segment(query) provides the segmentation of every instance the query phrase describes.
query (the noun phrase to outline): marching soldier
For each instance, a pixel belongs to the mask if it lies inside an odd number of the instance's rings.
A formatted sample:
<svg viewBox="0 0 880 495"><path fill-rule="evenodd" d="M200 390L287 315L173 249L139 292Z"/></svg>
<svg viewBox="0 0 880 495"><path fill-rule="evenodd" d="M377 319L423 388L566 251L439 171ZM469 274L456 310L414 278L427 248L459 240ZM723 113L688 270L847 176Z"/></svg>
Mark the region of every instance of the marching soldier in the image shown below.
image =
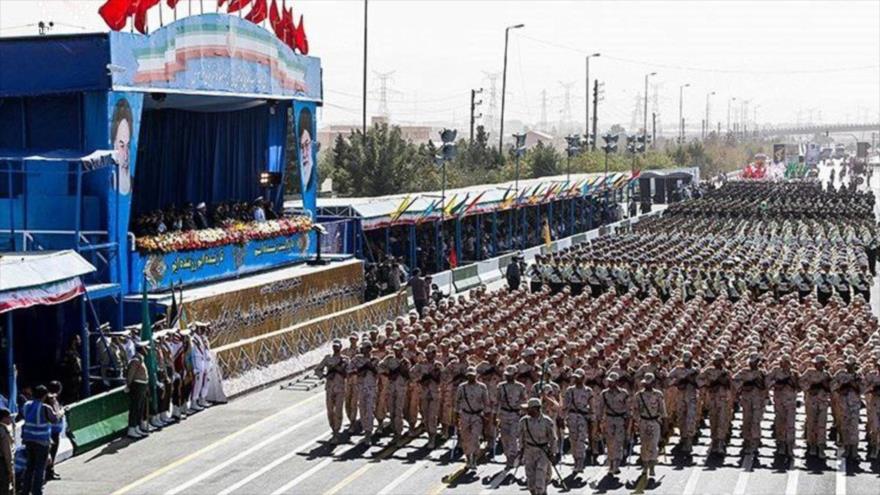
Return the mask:
<svg viewBox="0 0 880 495"><path fill-rule="evenodd" d="M585 386L585 375L582 369L574 370L574 384L566 389L563 398L563 407L566 414L566 422L568 427L571 449L574 460L574 473L582 473L584 468L586 459L586 443L588 439L589 429L592 419L592 390Z"/></svg>
<svg viewBox="0 0 880 495"><path fill-rule="evenodd" d="M676 413L681 440L680 447L683 452L688 453L692 451L693 438L696 432L697 416L697 385L696 380L699 372L693 365L691 352L685 351L682 355L681 363L669 373L670 384L676 388Z"/></svg>
<svg viewBox="0 0 880 495"><path fill-rule="evenodd" d="M781 355L778 366L771 370L767 377L768 386L773 392L774 418L774 427L776 443L776 453L785 456L790 462L794 459L795 433L795 425L797 394L800 389L798 373L791 366L791 361L788 355Z"/></svg>
<svg viewBox="0 0 880 495"><path fill-rule="evenodd" d="M865 374L863 384L866 406L867 418L868 448L868 459L873 460L880 458L880 348L873 352L872 364L870 368Z"/></svg>
<svg viewBox="0 0 880 495"><path fill-rule="evenodd" d="M733 378L734 383L742 410L742 425L743 447L742 451L743 455L755 454L760 446L761 432L761 422L763 415L766 397L765 373L759 368L760 356L754 352L748 359L748 367L739 371Z"/></svg>
<svg viewBox="0 0 880 495"><path fill-rule="evenodd" d="M436 359L436 347L433 343L426 346L424 361L414 367L413 373L417 378L420 385L420 405L419 410L429 438L428 447L432 449L436 446L441 397L441 383L443 367Z"/></svg>
<svg viewBox="0 0 880 495"><path fill-rule="evenodd" d="M716 352L712 357L712 365L702 371L697 380L700 387L705 391L708 404L711 442L709 449L709 454L725 455L726 445L731 423L730 373L724 363L724 355Z"/></svg>
<svg viewBox="0 0 880 495"><path fill-rule="evenodd" d="M344 409L349 422L349 432L355 433L359 427L358 416L358 379L359 375L355 372L349 372L346 377L345 384L345 394ZM358 353L358 346L359 336L352 333L349 337L350 346L342 351L342 355L350 362Z"/></svg>
<svg viewBox="0 0 880 495"><path fill-rule="evenodd" d="M557 443L555 426L552 420L542 413L542 406L540 398L530 398L528 402L527 415L520 420L520 443L522 447L522 461L525 469L528 488L531 495L545 495L550 477L552 459L556 457L558 447Z"/></svg>
<svg viewBox="0 0 880 495"><path fill-rule="evenodd" d="M528 396L524 385L516 380L517 372L517 366L510 365L504 371L505 381L498 386L497 415L499 419L500 436L503 450L506 458L506 469L513 469L520 451L519 434L521 408L525 405Z"/></svg>
<svg viewBox="0 0 880 495"><path fill-rule="evenodd" d="M466 469L476 470L477 464L477 456L480 446L480 440L483 430L483 421L490 405L488 391L486 385L477 381L477 370L473 367L469 367L466 372L466 381L458 386L455 403L459 418L459 437L466 460Z"/></svg>
<svg viewBox="0 0 880 495"><path fill-rule="evenodd" d="M855 357L851 355L846 358L845 369L838 371L833 378L832 387L840 412L839 424L840 436L840 445L843 449L843 456L850 460L858 460L858 446L859 438L858 431L861 402L860 394L861 386L861 377L858 371L858 364Z"/></svg>
<svg viewBox="0 0 880 495"><path fill-rule="evenodd" d="M825 449L826 427L831 388L831 377L825 369L826 360L825 356L820 354L813 358L813 368L804 372L801 377L801 386L805 394L806 421L805 428L807 447L807 455L813 455L825 460Z"/></svg>
<svg viewBox="0 0 880 495"><path fill-rule="evenodd" d="M374 423L374 415L377 393L378 361L373 355L372 345L368 340L361 345L360 352L351 359L349 366L351 372L357 374L358 380L357 400L362 429L364 435L362 442L367 443L376 441L372 438Z"/></svg>
<svg viewBox="0 0 880 495"><path fill-rule="evenodd" d="M341 354L342 342L338 339L334 339L332 346L332 354L325 356L316 369L316 375L320 378L326 378L325 389L325 400L328 420L332 433L331 442L337 442L342 424L343 407L345 399L345 383L349 361Z"/></svg>
<svg viewBox="0 0 880 495"><path fill-rule="evenodd" d="M498 361L498 350L493 346L486 350L486 359L479 364L476 368L478 375L479 381L486 386L489 396L489 403L485 411L486 419L484 423L485 428L484 435L487 441L487 455L490 459L494 457L496 448L497 428L497 417L496 413L498 398L498 387L503 375L503 371Z"/></svg>
<svg viewBox="0 0 880 495"><path fill-rule="evenodd" d="M642 389L636 393L634 404L635 413L638 417L638 428L641 447L640 456L643 468L648 476L653 476L658 457L661 432L661 426L666 417L665 400L663 393L655 388L655 376L650 372L645 374L641 381Z"/></svg>
<svg viewBox="0 0 880 495"><path fill-rule="evenodd" d="M602 391L599 403L598 416L603 419L605 434L605 440L608 453L609 474L620 474L619 467L625 456L625 449L626 445L629 414L629 403L630 395L623 386L624 384L617 372L612 372L608 375L609 387Z"/></svg>
<svg viewBox="0 0 880 495"><path fill-rule="evenodd" d="M379 365L380 373L385 376L387 385L384 390L385 398L393 432L396 440L402 440L406 402L407 382L410 376L410 363L403 355L403 344L397 341L393 347L393 353L383 358Z"/></svg>

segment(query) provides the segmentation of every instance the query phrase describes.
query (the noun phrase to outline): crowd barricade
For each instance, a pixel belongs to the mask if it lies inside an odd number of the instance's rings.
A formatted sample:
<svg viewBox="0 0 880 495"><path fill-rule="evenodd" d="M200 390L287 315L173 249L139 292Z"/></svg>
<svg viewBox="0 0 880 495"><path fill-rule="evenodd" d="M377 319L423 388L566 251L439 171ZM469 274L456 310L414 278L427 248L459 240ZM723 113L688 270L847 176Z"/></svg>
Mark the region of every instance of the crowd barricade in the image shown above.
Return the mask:
<svg viewBox="0 0 880 495"><path fill-rule="evenodd" d="M477 264L473 264L452 270L452 275L453 285L456 292L463 292L478 286L482 283L479 276L479 270Z"/></svg>
<svg viewBox="0 0 880 495"><path fill-rule="evenodd" d="M122 435L126 431L128 423L129 397L122 386L115 389L96 395L78 402L70 406L65 413L67 424L67 434L73 446L73 455L78 455L106 443L114 438Z"/></svg>
<svg viewBox="0 0 880 495"><path fill-rule="evenodd" d="M337 338L344 339L354 332L362 332L368 330L371 325L377 325L404 313L407 309L407 291L404 290L363 304L259 336L246 339L214 349L224 382L271 366L280 362L299 357ZM242 393L236 389L232 393ZM274 379L284 378L279 376Z"/></svg>

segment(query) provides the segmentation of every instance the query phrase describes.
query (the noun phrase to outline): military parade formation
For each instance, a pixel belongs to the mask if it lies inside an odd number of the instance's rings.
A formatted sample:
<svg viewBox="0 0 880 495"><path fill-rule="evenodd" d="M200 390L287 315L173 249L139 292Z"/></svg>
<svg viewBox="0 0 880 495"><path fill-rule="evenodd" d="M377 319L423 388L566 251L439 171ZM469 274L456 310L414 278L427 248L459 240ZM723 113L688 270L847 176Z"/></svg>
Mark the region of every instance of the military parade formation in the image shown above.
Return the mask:
<svg viewBox="0 0 880 495"><path fill-rule="evenodd" d="M817 182L731 182L696 199L673 205L662 216L641 220L632 231L604 236L540 258L526 270L530 284L493 290L484 287L428 305L421 315L415 310L363 335L352 334L347 345L337 340L316 371L326 379L326 407L335 442L360 434L364 443L374 443L387 433L399 445L426 434L430 449L450 441L464 456L467 470L475 470L478 463L502 454L507 470L524 469L530 493L542 494L553 477L564 483L557 468L566 454L571 456L575 476L588 465L604 465L613 477L635 452L645 477L651 477L660 456L669 445L675 455L691 456L703 425L709 427L708 455L726 457L737 436L741 442L740 456L755 456L762 445L761 421L772 421L775 456L790 469L799 443L809 458L823 460L834 447L844 459L858 459L860 439L867 438L867 460L880 456L880 333L869 303L878 242L871 192L825 189ZM803 435L796 434L797 410L804 408ZM742 426L732 427L738 413Z"/></svg>

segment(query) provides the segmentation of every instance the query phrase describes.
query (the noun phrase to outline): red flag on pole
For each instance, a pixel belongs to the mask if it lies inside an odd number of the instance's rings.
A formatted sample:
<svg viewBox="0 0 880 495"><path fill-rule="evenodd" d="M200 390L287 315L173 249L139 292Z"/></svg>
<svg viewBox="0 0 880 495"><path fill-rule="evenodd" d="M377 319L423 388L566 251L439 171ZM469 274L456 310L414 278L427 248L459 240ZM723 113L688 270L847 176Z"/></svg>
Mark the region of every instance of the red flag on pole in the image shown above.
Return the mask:
<svg viewBox="0 0 880 495"><path fill-rule="evenodd" d="M218 0L217 4L218 8L218 9L224 5L225 1L226 0Z"/></svg>
<svg viewBox="0 0 880 495"><path fill-rule="evenodd" d="M175 9L180 0L166 0L166 3L169 8L174 9Z"/></svg>
<svg viewBox="0 0 880 495"><path fill-rule="evenodd" d="M276 0L272 0L271 7L269 10L269 19L272 29L279 38L281 38L281 25L282 19L277 6Z"/></svg>
<svg viewBox="0 0 880 495"><path fill-rule="evenodd" d="M159 4L160 0L140 0L137 1L134 24L136 29L143 34L147 34L147 16L149 9Z"/></svg>
<svg viewBox="0 0 880 495"><path fill-rule="evenodd" d="M455 247L453 246L450 250L448 261L451 269L457 268L458 264L457 255Z"/></svg>
<svg viewBox="0 0 880 495"><path fill-rule="evenodd" d="M299 23L294 29L294 44L301 54L307 55L309 50L308 45L308 41L305 33L303 16L301 14L300 18Z"/></svg>
<svg viewBox="0 0 880 495"><path fill-rule="evenodd" d="M238 11L242 9L252 2L249 0L231 0L228 5L227 12L231 14Z"/></svg>
<svg viewBox="0 0 880 495"><path fill-rule="evenodd" d="M256 0L252 8L249 13L245 17L245 19L256 24L258 24L267 18L267 7L266 0Z"/></svg>
<svg viewBox="0 0 880 495"><path fill-rule="evenodd" d="M293 21L292 8L283 8L282 17L283 34L281 38L284 43L292 49L295 48L293 37L294 26Z"/></svg>
<svg viewBox="0 0 880 495"><path fill-rule="evenodd" d="M112 30L118 31L124 28L130 13L132 0L108 0L98 9L98 13Z"/></svg>

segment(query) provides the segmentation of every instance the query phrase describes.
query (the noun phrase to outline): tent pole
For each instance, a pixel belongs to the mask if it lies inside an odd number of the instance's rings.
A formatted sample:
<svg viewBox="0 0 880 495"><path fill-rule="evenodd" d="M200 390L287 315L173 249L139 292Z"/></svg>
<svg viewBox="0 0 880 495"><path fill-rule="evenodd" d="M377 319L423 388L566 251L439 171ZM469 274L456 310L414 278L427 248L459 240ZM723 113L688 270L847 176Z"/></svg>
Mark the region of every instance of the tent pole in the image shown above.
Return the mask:
<svg viewBox="0 0 880 495"><path fill-rule="evenodd" d="M86 398L90 396L90 371L91 367L90 352L90 338L88 328L86 298L81 296L81 352L82 384L81 388L82 398Z"/></svg>
<svg viewBox="0 0 880 495"><path fill-rule="evenodd" d="M497 210L493 210L492 215L492 237L491 252L493 257L497 256L498 250L498 238L497 225L498 221L497 214Z"/></svg>
<svg viewBox="0 0 880 495"><path fill-rule="evenodd" d="M17 393L15 379L13 343L14 332L13 331L13 322L12 311L6 312L6 355L7 377L7 390L10 410L13 414L17 413Z"/></svg>
<svg viewBox="0 0 880 495"><path fill-rule="evenodd" d="M10 237L12 244L11 250L15 251L17 250L15 238L15 205L13 191L12 168L12 163L7 161L6 173L7 177L8 189L10 197L10 206L9 210L10 222ZM26 243L23 238L21 250L27 251Z"/></svg>

